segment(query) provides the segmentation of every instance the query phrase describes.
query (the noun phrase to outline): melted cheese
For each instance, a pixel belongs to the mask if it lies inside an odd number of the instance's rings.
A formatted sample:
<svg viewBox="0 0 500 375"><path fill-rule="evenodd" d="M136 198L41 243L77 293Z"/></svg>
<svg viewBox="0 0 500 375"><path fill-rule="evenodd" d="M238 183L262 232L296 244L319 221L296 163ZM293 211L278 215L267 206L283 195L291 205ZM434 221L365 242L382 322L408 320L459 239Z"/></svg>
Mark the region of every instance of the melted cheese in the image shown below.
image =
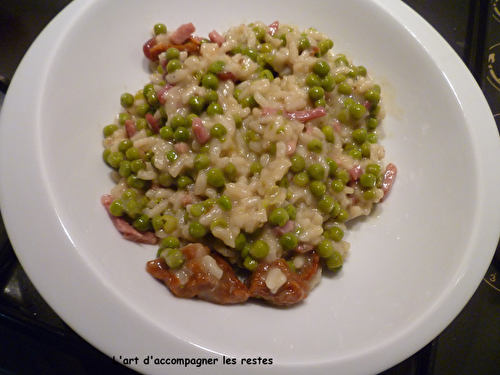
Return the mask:
<svg viewBox="0 0 500 375"><path fill-rule="evenodd" d="M279 268L275 267L274 267L269 270L269 271L266 277L265 283L267 287L268 287L272 294L275 294L279 289L282 285L284 285L287 280L287 278L285 274Z"/></svg>
<svg viewBox="0 0 500 375"><path fill-rule="evenodd" d="M218 265L214 258L209 255L206 255L202 257L201 261L203 265L204 268L209 275L213 276L218 279L222 278L223 272L223 271Z"/></svg>

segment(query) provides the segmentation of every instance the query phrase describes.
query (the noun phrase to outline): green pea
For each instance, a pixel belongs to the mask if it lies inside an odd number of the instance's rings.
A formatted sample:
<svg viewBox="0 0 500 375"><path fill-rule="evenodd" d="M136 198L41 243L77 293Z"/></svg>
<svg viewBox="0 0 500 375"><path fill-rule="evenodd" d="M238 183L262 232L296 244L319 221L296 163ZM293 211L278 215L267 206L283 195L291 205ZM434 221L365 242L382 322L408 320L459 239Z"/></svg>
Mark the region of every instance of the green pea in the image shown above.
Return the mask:
<svg viewBox="0 0 500 375"><path fill-rule="evenodd" d="M258 261L249 256L245 257L243 264L244 267L250 271L254 271L257 267L258 265Z"/></svg>
<svg viewBox="0 0 500 375"><path fill-rule="evenodd" d="M164 221L163 229L166 233L170 233L174 231L177 227L177 225L178 221L176 217L169 215L164 215L162 218Z"/></svg>
<svg viewBox="0 0 500 375"><path fill-rule="evenodd" d="M132 199L136 199L138 195L137 189L129 188L122 193L122 199L127 200Z"/></svg>
<svg viewBox="0 0 500 375"><path fill-rule="evenodd" d="M319 256L323 258L328 258L332 256L335 250L334 247L333 242L328 240L322 240L318 245L316 248L316 251Z"/></svg>
<svg viewBox="0 0 500 375"><path fill-rule="evenodd" d="M262 41L265 37L266 33L265 29L261 26L256 26L252 29L255 33L255 37L256 35L257 40Z"/></svg>
<svg viewBox="0 0 500 375"><path fill-rule="evenodd" d="M174 151L174 150L170 150L166 152L166 156L168 160L172 162L176 160L177 160L178 156L177 152Z"/></svg>
<svg viewBox="0 0 500 375"><path fill-rule="evenodd" d="M305 169L305 160L301 155L295 154L291 156L291 163L292 163L290 168L293 172L297 173Z"/></svg>
<svg viewBox="0 0 500 375"><path fill-rule="evenodd" d="M166 68L168 73L172 73L182 68L182 64L179 60L175 59L171 59L173 60L168 61Z"/></svg>
<svg viewBox="0 0 500 375"><path fill-rule="evenodd" d="M256 174L260 173L262 170L262 164L260 162L256 161L254 162L252 162L250 166L250 172L255 175Z"/></svg>
<svg viewBox="0 0 500 375"><path fill-rule="evenodd" d="M381 169L382 169L380 165L376 164L368 164L365 169L366 174L367 173L370 173L376 176L377 176L381 173Z"/></svg>
<svg viewBox="0 0 500 375"><path fill-rule="evenodd" d="M188 229L191 236L197 239L203 237L207 234L208 230L201 224L197 221L192 221L194 222L191 222Z"/></svg>
<svg viewBox="0 0 500 375"><path fill-rule="evenodd" d="M217 202L222 209L226 211L229 211L232 207L232 202L228 195L222 195L218 198Z"/></svg>
<svg viewBox="0 0 500 375"><path fill-rule="evenodd" d="M176 181L178 188L182 189L187 187L189 185L194 183L193 179L190 177L186 175L182 175L178 177Z"/></svg>
<svg viewBox="0 0 500 375"><path fill-rule="evenodd" d="M318 44L318 46L320 50L321 55L323 55L327 53L333 46L333 41L330 39L323 39L325 40L321 40Z"/></svg>
<svg viewBox="0 0 500 375"><path fill-rule="evenodd" d="M345 187L344 183L339 179L332 179L330 183L330 187L331 187L333 191L338 192L338 193L343 191Z"/></svg>
<svg viewBox="0 0 500 375"><path fill-rule="evenodd" d="M242 51L241 53L246 56L248 56L251 60L255 61L257 60L258 52L254 47L250 46L245 46Z"/></svg>
<svg viewBox="0 0 500 375"><path fill-rule="evenodd" d="M358 103L351 106L350 105L349 111L351 116L355 119L360 119L365 115L366 111L366 107L363 105L359 103Z"/></svg>
<svg viewBox="0 0 500 375"><path fill-rule="evenodd" d="M327 214L333 211L335 207L336 202L334 198L328 195L325 195L318 201L317 205L318 209L322 212L326 214Z"/></svg>
<svg viewBox="0 0 500 375"><path fill-rule="evenodd" d="M309 182L309 177L307 173L308 172L303 171L298 173L293 176L292 180L294 184L300 187L305 187Z"/></svg>
<svg viewBox="0 0 500 375"><path fill-rule="evenodd" d="M237 115L233 115L233 119L235 123L235 126L237 129L241 128L242 124L243 124L243 120L242 120L241 116Z"/></svg>
<svg viewBox="0 0 500 375"><path fill-rule="evenodd" d="M259 260L263 259L268 255L269 251L269 246L265 241L261 240L258 240L253 243L252 244L250 248L250 254L254 259Z"/></svg>
<svg viewBox="0 0 500 375"><path fill-rule="evenodd" d="M340 54L336 56L335 62L337 66L344 65L349 65L348 61L345 55L341 54Z"/></svg>
<svg viewBox="0 0 500 375"><path fill-rule="evenodd" d="M336 226L333 227L328 230L328 232L329 238L336 242L340 242L343 239L344 235L344 231L340 228Z"/></svg>
<svg viewBox="0 0 500 375"><path fill-rule="evenodd" d="M315 153L319 153L321 152L323 147L321 140L317 139L312 139L307 145L308 150Z"/></svg>
<svg viewBox="0 0 500 375"><path fill-rule="evenodd" d="M258 104L255 99L253 95L249 95L244 98L243 97L240 101L241 106L244 108L252 108L257 107Z"/></svg>
<svg viewBox="0 0 500 375"><path fill-rule="evenodd" d="M228 181L235 181L237 177L238 173L236 166L232 163L228 163L223 169L224 174Z"/></svg>
<svg viewBox="0 0 500 375"><path fill-rule="evenodd" d="M118 172L119 173L121 177L125 177L125 178L131 175L132 174L132 170L131 163L129 160L123 160L120 164Z"/></svg>
<svg viewBox="0 0 500 375"><path fill-rule="evenodd" d="M364 95L365 100L366 100L372 104L378 104L380 101L380 93L373 89L368 89Z"/></svg>
<svg viewBox="0 0 500 375"><path fill-rule="evenodd" d="M194 160L194 168L199 171L204 169L208 167L210 164L210 159L208 155L202 153L198 153L200 154L197 154Z"/></svg>
<svg viewBox="0 0 500 375"><path fill-rule="evenodd" d="M190 212L193 216L198 217L205 213L206 210L203 204L202 203L198 203L190 206Z"/></svg>
<svg viewBox="0 0 500 375"><path fill-rule="evenodd" d="M290 204L285 208L291 220L295 220L297 215L297 208Z"/></svg>
<svg viewBox="0 0 500 375"><path fill-rule="evenodd" d="M334 89L336 84L333 75L330 73L329 73L322 79L321 84L321 85L326 92L332 92Z"/></svg>
<svg viewBox="0 0 500 375"><path fill-rule="evenodd" d="M111 136L118 128L119 127L115 124L111 124L106 126L103 128L103 135L106 137Z"/></svg>
<svg viewBox="0 0 500 375"><path fill-rule="evenodd" d="M306 78L306 85L309 87L313 87L320 86L322 81L320 77L317 74L313 73L309 73Z"/></svg>
<svg viewBox="0 0 500 375"><path fill-rule="evenodd" d="M129 139L125 139L121 141L120 141L118 145L118 151L125 153L127 149L128 149L133 146L133 141L132 141Z"/></svg>
<svg viewBox="0 0 500 375"><path fill-rule="evenodd" d="M246 246L247 242L246 236L242 233L240 232L236 238L235 241L235 249L239 251L244 250L242 249Z"/></svg>
<svg viewBox="0 0 500 375"><path fill-rule="evenodd" d="M125 212L130 218L134 219L139 216L142 212L141 206L139 202L136 200L130 200L125 203L125 204L124 208Z"/></svg>
<svg viewBox="0 0 500 375"><path fill-rule="evenodd" d="M332 270L339 269L343 264L343 260L342 256L338 251L334 251L334 253L330 257L326 259L325 263L328 268Z"/></svg>
<svg viewBox="0 0 500 375"><path fill-rule="evenodd" d="M325 92L323 88L319 86L315 86L310 88L309 87L308 94L309 98L314 101L323 98Z"/></svg>
<svg viewBox="0 0 500 375"><path fill-rule="evenodd" d="M193 113L190 114L186 116L187 125L188 127L192 126L192 123L194 119L195 118L199 117L195 114Z"/></svg>
<svg viewBox="0 0 500 375"><path fill-rule="evenodd" d="M212 89L208 89L204 97L207 103L215 103L217 102L219 97L217 91L216 91Z"/></svg>
<svg viewBox="0 0 500 375"><path fill-rule="evenodd" d="M367 137L367 133L366 129L362 128L361 128L354 130L352 134L353 135L353 139L359 144L360 144L366 141Z"/></svg>
<svg viewBox="0 0 500 375"><path fill-rule="evenodd" d="M165 24L161 23L157 23L156 25L155 23L153 30L154 30L154 34L157 35L161 34L165 34L167 33L167 29Z"/></svg>
<svg viewBox="0 0 500 375"><path fill-rule="evenodd" d="M146 168L146 166L143 160L139 159L136 159L130 163L132 172L137 174L139 171Z"/></svg>
<svg viewBox="0 0 500 375"><path fill-rule="evenodd" d="M130 93L123 93L120 98L120 103L123 108L128 108L132 106L134 102L134 96Z"/></svg>
<svg viewBox="0 0 500 375"><path fill-rule="evenodd" d="M160 104L160 102L157 96L156 92L152 91L147 95L147 100L150 105L154 107L158 107Z"/></svg>
<svg viewBox="0 0 500 375"><path fill-rule="evenodd" d="M326 193L326 184L320 181L312 181L310 185L310 190L313 195L317 197L321 197L322 196Z"/></svg>
<svg viewBox="0 0 500 375"><path fill-rule="evenodd" d="M163 218L159 215L157 215L152 218L151 217L151 222L153 229L155 232L161 230L163 227L164 223Z"/></svg>
<svg viewBox="0 0 500 375"><path fill-rule="evenodd" d="M221 72L222 72L225 65L226 64L222 61L218 60L219 61L212 62L209 67L208 70L208 72L213 74L216 75Z"/></svg>
<svg viewBox="0 0 500 375"><path fill-rule="evenodd" d="M337 171L335 173L335 177L342 181L344 184L344 185L348 183L350 179L350 175L349 174L346 170L342 169L337 169Z"/></svg>
<svg viewBox="0 0 500 375"><path fill-rule="evenodd" d="M348 155L355 159L361 159L362 155L362 153L361 149L356 147L349 150Z"/></svg>
<svg viewBox="0 0 500 375"><path fill-rule="evenodd" d="M372 187L374 188L369 188L363 191L362 193L364 200L369 201L369 200L373 200L376 196L376 188Z"/></svg>
<svg viewBox="0 0 500 375"><path fill-rule="evenodd" d="M289 217L288 213L285 208L279 207L273 210L269 216L269 222L274 225L284 226L288 221Z"/></svg>
<svg viewBox="0 0 500 375"><path fill-rule="evenodd" d="M340 73L339 73L334 76L334 80L336 84L339 84L345 81L347 78L344 74Z"/></svg>
<svg viewBox="0 0 500 375"><path fill-rule="evenodd" d="M298 245L298 239L296 235L290 232L283 234L279 239L279 243L281 246L285 251L289 251L295 249Z"/></svg>
<svg viewBox="0 0 500 375"><path fill-rule="evenodd" d="M125 211L125 209L123 201L116 199L111 203L109 207L109 211L113 216L120 217L124 215Z"/></svg>
<svg viewBox="0 0 500 375"><path fill-rule="evenodd" d="M352 88L350 84L346 82L343 82L338 85L338 91L340 94L349 95L351 94Z"/></svg>
<svg viewBox="0 0 500 375"><path fill-rule="evenodd" d="M148 125L148 123L146 119L144 118L138 118L136 121L136 127L138 131L145 129L147 129Z"/></svg>
<svg viewBox="0 0 500 375"><path fill-rule="evenodd" d="M311 179L316 180L323 180L325 176L325 170L323 166L319 163L314 163L309 166L306 168L307 173Z"/></svg>
<svg viewBox="0 0 500 375"><path fill-rule="evenodd" d="M140 190L145 188L146 184L146 181L139 178L135 175L133 174L127 177L127 183L130 187L135 188Z"/></svg>
<svg viewBox="0 0 500 375"><path fill-rule="evenodd" d="M174 133L171 127L169 126L164 126L161 128L159 133L161 138L165 140L172 140L174 137Z"/></svg>
<svg viewBox="0 0 500 375"><path fill-rule="evenodd" d="M265 69L259 73L259 78L264 79L268 79L269 81L273 81L274 77L273 73L268 69Z"/></svg>
<svg viewBox="0 0 500 375"><path fill-rule="evenodd" d="M188 129L184 127L181 126L174 130L173 137L177 142L187 142L190 138L190 133Z"/></svg>
<svg viewBox="0 0 500 375"><path fill-rule="evenodd" d="M140 215L132 222L134 228L140 231L146 231L149 229L150 225L150 219L148 215L144 214Z"/></svg>
<svg viewBox="0 0 500 375"><path fill-rule="evenodd" d="M211 127L210 131L210 135L215 138L222 138L227 134L227 130L225 126L219 123L216 124Z"/></svg>
<svg viewBox="0 0 500 375"><path fill-rule="evenodd" d="M176 130L179 127L187 127L188 125L187 119L182 116L177 114L172 117L170 121L170 125L172 129L172 130Z"/></svg>
<svg viewBox="0 0 500 375"><path fill-rule="evenodd" d="M167 248L161 252L161 256L165 261L165 262L170 269L177 269L181 267L183 265L184 261L184 256L181 250L176 248L170 249Z"/></svg>
<svg viewBox="0 0 500 375"><path fill-rule="evenodd" d="M151 108L149 104L147 103L140 103L136 108L137 114L142 117L143 117L149 112Z"/></svg>
<svg viewBox="0 0 500 375"><path fill-rule="evenodd" d="M339 222L345 222L348 218L348 213L345 209L341 209L337 215L335 215L336 220Z"/></svg>
<svg viewBox="0 0 500 375"><path fill-rule="evenodd" d="M223 171L219 168L215 167L209 170L207 174L207 182L211 185L215 187L221 187L225 185L225 179Z"/></svg>
<svg viewBox="0 0 500 375"><path fill-rule="evenodd" d="M112 167L115 168L119 168L120 165L124 158L124 154L123 153L119 151L115 151L110 153L107 159L108 164Z"/></svg>
<svg viewBox="0 0 500 375"><path fill-rule="evenodd" d="M216 227L221 227L226 228L228 227L228 223L226 219L221 217L217 217L212 221L210 225L210 229L213 231Z"/></svg>
<svg viewBox="0 0 500 375"><path fill-rule="evenodd" d="M378 139L378 138L377 134L373 133L369 133L367 136L367 141L371 143L377 143Z"/></svg>
<svg viewBox="0 0 500 375"><path fill-rule="evenodd" d="M378 125L378 119L374 117L369 117L367 120L366 125L368 130L374 130Z"/></svg>
<svg viewBox="0 0 500 375"><path fill-rule="evenodd" d="M201 114L205 106L206 101L203 97L194 95L196 96L192 96L189 100L189 104L191 109L194 113L198 115Z"/></svg>
<svg viewBox="0 0 500 375"><path fill-rule="evenodd" d="M218 88L219 84L218 78L214 74L210 73L209 73L204 76L203 77L201 82L202 86L203 86L209 89L214 89L214 90Z"/></svg>
<svg viewBox="0 0 500 375"><path fill-rule="evenodd" d="M305 36L304 36L300 38L298 44L299 53L303 52L303 51L308 49L310 46L311 45L309 39Z"/></svg>
<svg viewBox="0 0 500 375"><path fill-rule="evenodd" d="M330 67L326 61L321 59L318 59L313 65L313 71L320 77L324 78L330 71Z"/></svg>

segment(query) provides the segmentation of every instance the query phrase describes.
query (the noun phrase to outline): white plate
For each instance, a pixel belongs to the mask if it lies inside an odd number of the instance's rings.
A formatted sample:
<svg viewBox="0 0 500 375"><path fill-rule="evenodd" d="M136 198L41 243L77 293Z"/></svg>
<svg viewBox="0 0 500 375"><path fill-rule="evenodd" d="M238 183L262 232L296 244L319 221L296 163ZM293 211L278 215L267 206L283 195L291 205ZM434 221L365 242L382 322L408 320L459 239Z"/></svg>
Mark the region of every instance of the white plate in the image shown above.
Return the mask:
<svg viewBox="0 0 500 375"><path fill-rule="evenodd" d="M45 29L25 57L12 82L1 113L0 145L1 207L11 241L25 270L45 299L68 324L92 344L114 359L138 357L137 370L149 373L193 372L192 366L143 363L145 358L218 359L217 365L202 365L206 373L288 373L324 374L327 370L337 374L364 374L380 372L413 354L439 334L464 306L477 287L493 255L500 229L500 196L496 190L500 182L500 144L492 115L479 88L459 58L432 28L400 1L251 1L220 0L216 3L192 1L75 0ZM121 240L100 203L100 195L109 191L108 169L101 160L101 129L119 112L119 94L139 88L149 79L141 49L154 23L162 21L172 28L193 21L200 36L214 29L222 31L239 23L260 20L270 24L275 19L304 28L313 26L329 35L335 41L335 50L354 58L354 63L365 65L383 87L389 114L385 123L387 159L399 166L398 178L389 198L368 219L356 222L350 235L351 253L340 275L324 279L301 306L285 310L254 304L224 307L198 301L176 299L145 271L145 262L155 256L156 249ZM222 365L222 355L237 358L271 358L273 365Z"/></svg>

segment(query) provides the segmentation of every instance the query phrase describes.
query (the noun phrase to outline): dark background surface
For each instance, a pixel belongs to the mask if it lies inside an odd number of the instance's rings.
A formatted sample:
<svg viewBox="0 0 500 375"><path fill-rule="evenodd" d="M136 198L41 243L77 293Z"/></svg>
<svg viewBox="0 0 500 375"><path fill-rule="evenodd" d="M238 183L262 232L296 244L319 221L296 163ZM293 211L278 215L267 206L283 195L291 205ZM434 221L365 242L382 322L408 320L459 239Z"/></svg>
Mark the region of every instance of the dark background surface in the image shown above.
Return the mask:
<svg viewBox="0 0 500 375"><path fill-rule="evenodd" d="M0 374L135 374L130 370L117 364L85 342L60 319L43 300L31 283L17 260L4 231L0 218ZM413 356L383 373L383 375L423 375L500 374L500 260L494 260L475 294L457 318L434 340ZM404 1L430 23L448 42L467 65L479 83L495 115L500 114L500 93L492 71L500 73L500 69L492 60L500 42L500 16L496 8L498 0L406 0ZM0 5L0 89L5 89L25 53L36 37L51 19L71 1L65 0L1 0Z"/></svg>

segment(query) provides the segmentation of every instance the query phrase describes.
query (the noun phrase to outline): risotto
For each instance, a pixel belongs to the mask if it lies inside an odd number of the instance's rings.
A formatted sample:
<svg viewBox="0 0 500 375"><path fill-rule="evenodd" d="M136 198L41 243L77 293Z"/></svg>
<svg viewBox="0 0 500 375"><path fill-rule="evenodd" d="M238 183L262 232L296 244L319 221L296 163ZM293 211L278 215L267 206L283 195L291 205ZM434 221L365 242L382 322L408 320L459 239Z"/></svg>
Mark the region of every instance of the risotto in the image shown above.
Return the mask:
<svg viewBox="0 0 500 375"><path fill-rule="evenodd" d="M120 99L123 110L113 123L104 127L104 160L111 167L116 186L101 199L115 226L125 239L158 246L156 258L147 263L146 270L154 277L164 282L175 296L185 298L195 297L219 304L240 303L254 297L278 306L289 306L302 301L320 280L322 272L335 272L341 268L349 250L349 243L344 240L345 222L368 213L387 196L397 172L393 164L384 162L384 149L378 142L384 112L380 86L373 82L365 67L353 64L350 58L334 52L332 40L314 28L303 30L276 22L269 25L257 22L235 27L222 34L214 30L205 38L195 36L195 27L189 23L169 31L164 24L155 24L153 37L143 45L143 52L151 67L150 82L134 94L125 92Z"/></svg>

